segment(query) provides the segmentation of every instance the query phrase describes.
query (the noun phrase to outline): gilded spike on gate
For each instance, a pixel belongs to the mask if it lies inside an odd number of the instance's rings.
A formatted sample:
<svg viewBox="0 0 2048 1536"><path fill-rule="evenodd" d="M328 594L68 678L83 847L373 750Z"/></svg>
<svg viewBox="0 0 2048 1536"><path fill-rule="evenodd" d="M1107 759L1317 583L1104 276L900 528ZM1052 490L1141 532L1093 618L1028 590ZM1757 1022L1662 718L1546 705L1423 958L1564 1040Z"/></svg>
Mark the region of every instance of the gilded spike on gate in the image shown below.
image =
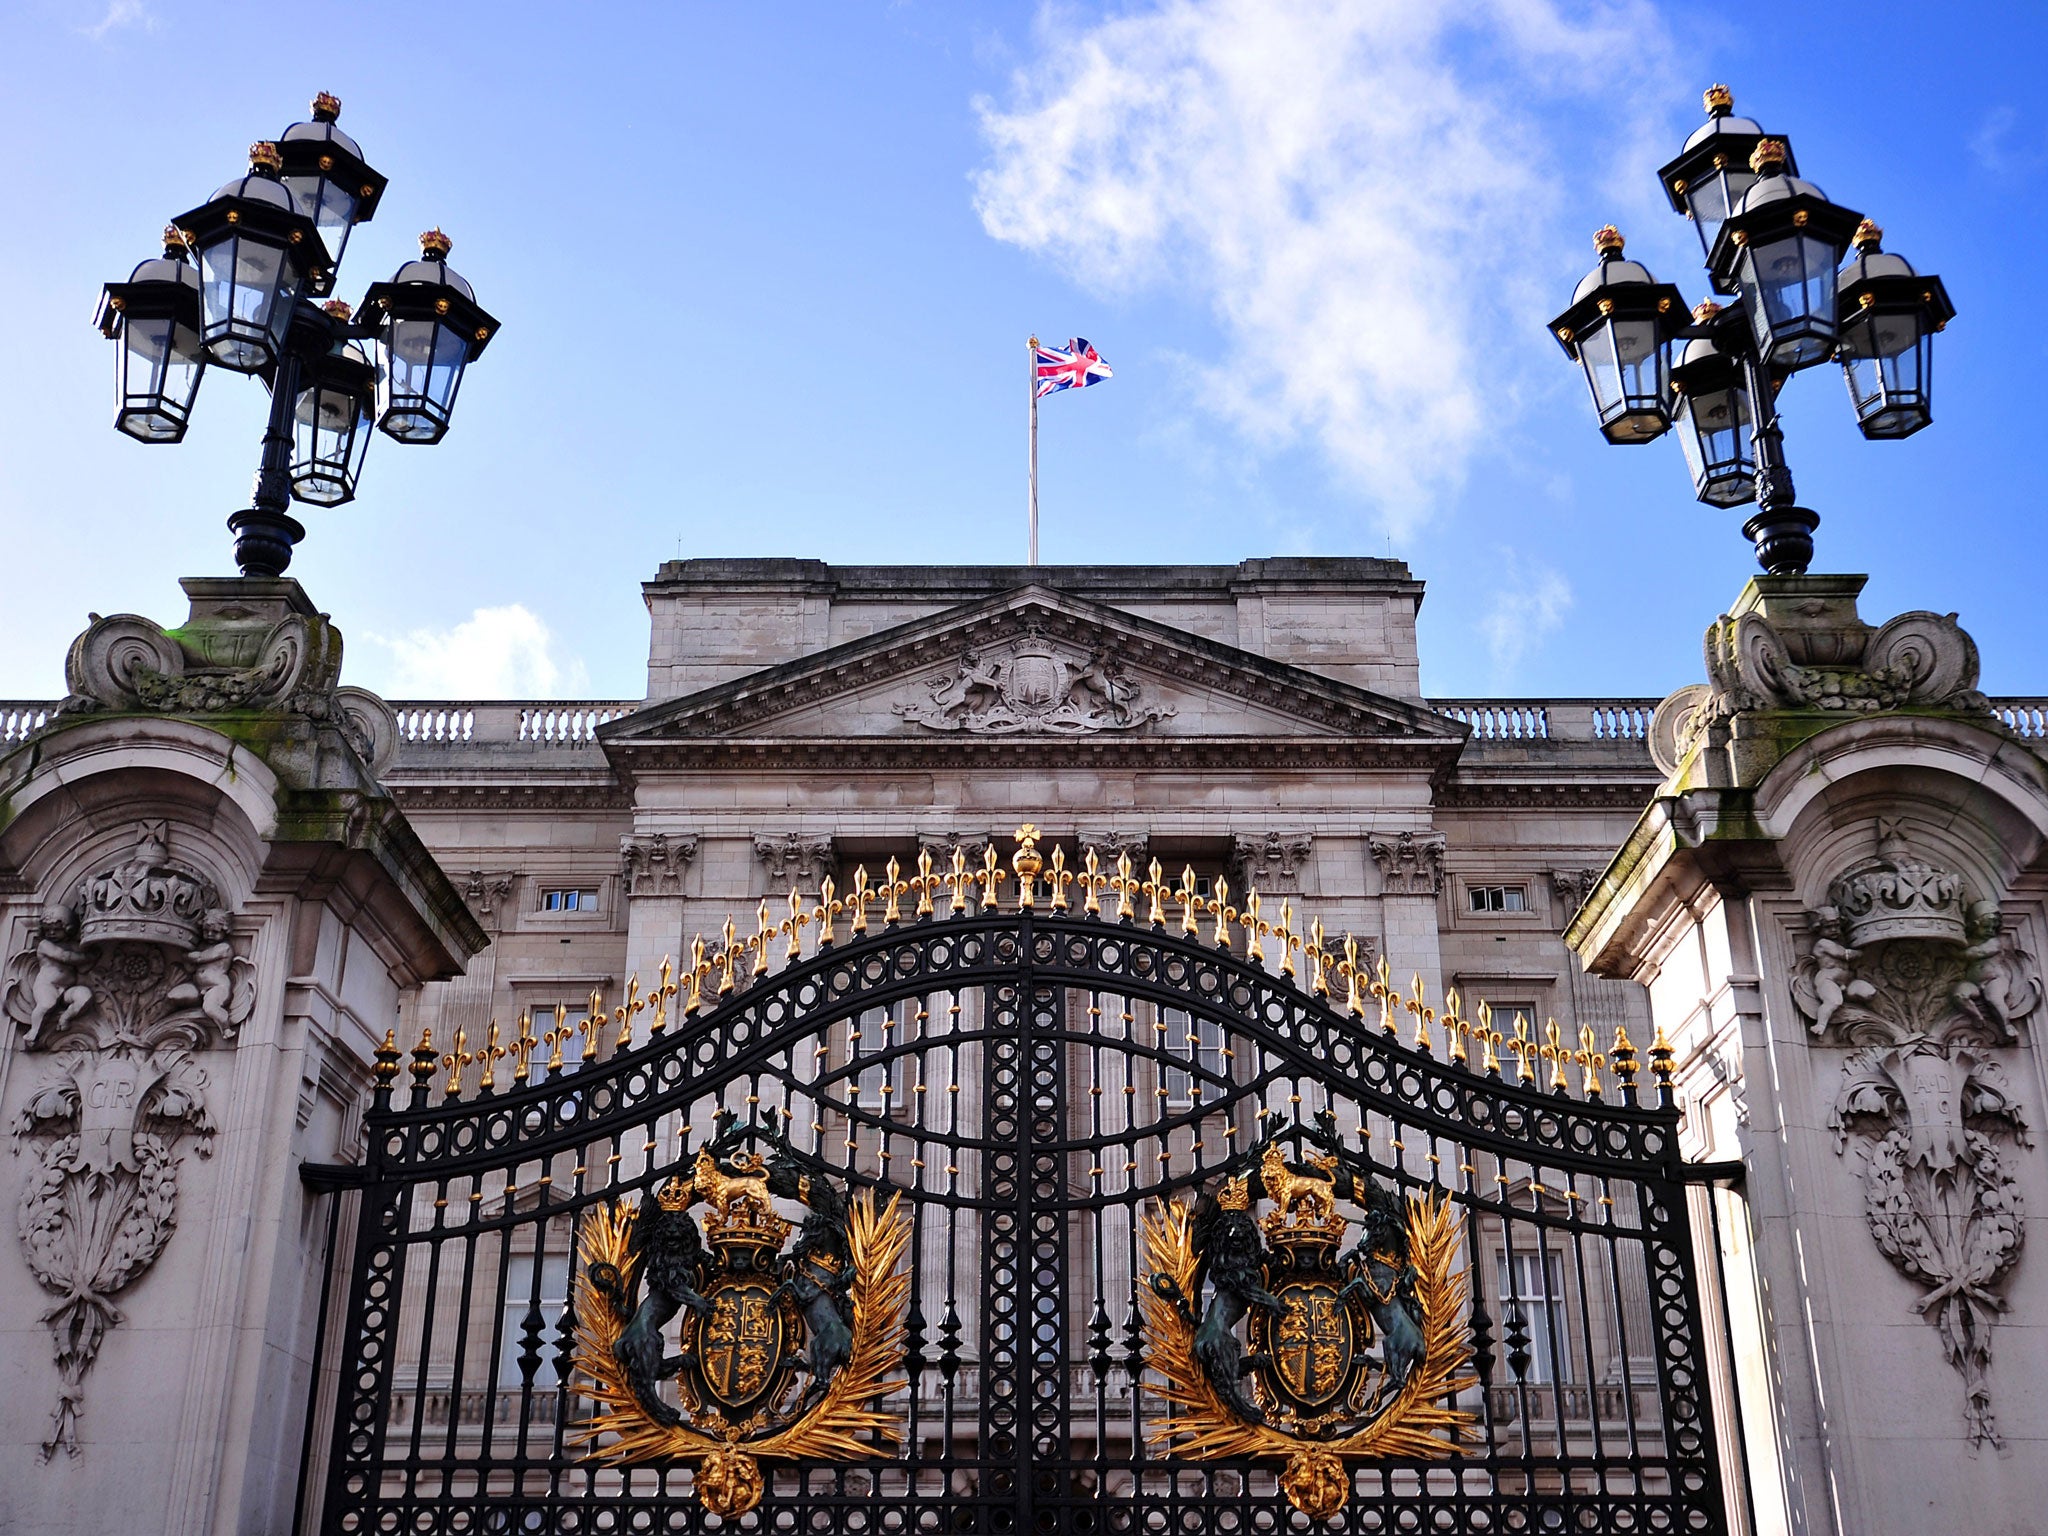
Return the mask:
<svg viewBox="0 0 2048 1536"><path fill-rule="evenodd" d="M724 921L722 933L722 966L718 989L720 997L730 994L736 988L736 960L735 923L729 914Z"/></svg>
<svg viewBox="0 0 2048 1536"><path fill-rule="evenodd" d="M954 914L964 914L967 909L966 891L970 878L966 868L966 854L963 846L955 844L952 850L951 869L948 879L950 887L950 911Z"/></svg>
<svg viewBox="0 0 2048 1536"><path fill-rule="evenodd" d="M559 1002L555 1006L555 1023L543 1038L550 1046L550 1056L546 1065L550 1076L560 1071L563 1065L563 1046L574 1033L566 1023L567 1005Z"/></svg>
<svg viewBox="0 0 2048 1536"><path fill-rule="evenodd" d="M841 905L835 898L836 885L832 877L828 874L821 880L819 901L812 918L818 927L818 944L822 946L836 942L834 919Z"/></svg>
<svg viewBox="0 0 2048 1536"><path fill-rule="evenodd" d="M1512 1046L1518 1061L1519 1077L1522 1082L1532 1082L1535 1077L1533 1062L1536 1048L1530 1034L1531 1022L1527 1014L1518 1010L1513 1021L1514 1038Z"/></svg>
<svg viewBox="0 0 2048 1536"><path fill-rule="evenodd" d="M900 864L895 856L891 855L885 867L887 883L885 889L886 900L883 918L885 925L894 926L901 922L900 897L908 890L900 875Z"/></svg>
<svg viewBox="0 0 2048 1536"><path fill-rule="evenodd" d="M665 1032L668 1022L668 1004L676 995L677 990L673 983L673 969L671 957L665 954L658 971L659 981L653 996L654 1016L650 1026L650 1037L658 1037Z"/></svg>
<svg viewBox="0 0 2048 1536"><path fill-rule="evenodd" d="M1598 1100L1604 1094L1601 1073L1606 1064L1604 1056L1598 1051L1596 1034L1590 1024L1582 1024L1579 1032L1580 1048L1577 1058L1582 1074L1582 1094Z"/></svg>
<svg viewBox="0 0 2048 1536"><path fill-rule="evenodd" d="M1131 919L1135 917L1132 880L1133 862L1127 849L1118 853L1117 868L1118 874L1113 886L1118 892L1117 916L1121 919Z"/></svg>
<svg viewBox="0 0 2048 1536"><path fill-rule="evenodd" d="M1312 921L1307 955L1310 966L1310 990L1312 995L1327 996L1329 991L1325 972L1326 960L1324 941L1324 928L1321 918L1317 917Z"/></svg>
<svg viewBox="0 0 2048 1536"><path fill-rule="evenodd" d="M1214 920L1212 940L1217 946L1226 949L1232 947L1229 925L1233 911L1228 905L1229 886L1227 879L1219 876L1216 882L1213 909Z"/></svg>
<svg viewBox="0 0 2048 1536"><path fill-rule="evenodd" d="M580 1027L585 1038L584 1058L586 1062L595 1062L601 1054L603 1029L609 1017L601 992L594 990L590 995L588 1012Z"/></svg>
<svg viewBox="0 0 2048 1536"><path fill-rule="evenodd" d="M704 939L699 935L693 938L688 986L683 1010L686 1016L694 1014L702 1007L702 981L707 969Z"/></svg>
<svg viewBox="0 0 2048 1536"><path fill-rule="evenodd" d="M1163 903L1167 892L1164 880L1164 869L1160 860L1155 857L1150 860L1147 880L1144 890L1149 899L1148 924L1155 927L1165 927L1166 917Z"/></svg>
<svg viewBox="0 0 2048 1536"><path fill-rule="evenodd" d="M473 1058L471 1053L466 1050L466 1030L458 1028L455 1037L453 1050L442 1057L441 1062L447 1073L447 1080L444 1086L444 1096L452 1099L460 1096L462 1072Z"/></svg>
<svg viewBox="0 0 2048 1536"><path fill-rule="evenodd" d="M1046 878L1050 893L1049 904L1051 910L1057 912L1069 911L1067 889L1076 879L1065 867L1064 845L1055 843L1050 860L1050 871Z"/></svg>
<svg viewBox="0 0 2048 1536"><path fill-rule="evenodd" d="M1173 893L1182 905L1182 918L1181 931L1190 936L1199 936L1199 914L1201 910L1201 903L1196 891L1195 873L1190 865L1185 865L1179 889Z"/></svg>
<svg viewBox="0 0 2048 1536"><path fill-rule="evenodd" d="M764 897L759 904L757 912L757 932L752 942L753 955L750 973L757 978L769 972L769 943L775 931L770 919L768 902Z"/></svg>
<svg viewBox="0 0 2048 1536"><path fill-rule="evenodd" d="M621 1026L616 1045L619 1050L629 1049L633 1042L633 1019L645 1004L638 997L639 984L636 973L629 976L626 998L614 1011L614 1022Z"/></svg>
<svg viewBox="0 0 2048 1536"><path fill-rule="evenodd" d="M992 839L984 848L983 868L976 877L982 887L979 905L984 912L995 911L998 905L997 887L1004 878L1004 871L1000 868L999 855Z"/></svg>
<svg viewBox="0 0 2048 1536"><path fill-rule="evenodd" d="M913 885L918 897L915 914L919 919L933 915L934 908L931 896L933 887L932 858L929 848L920 847L917 863L918 873Z"/></svg>
<svg viewBox="0 0 2048 1536"><path fill-rule="evenodd" d="M1264 953L1260 942L1261 930L1260 909L1262 900L1256 890L1247 890L1245 910L1241 917L1246 936L1246 959L1255 962L1264 962Z"/></svg>
<svg viewBox="0 0 2048 1536"><path fill-rule="evenodd" d="M1093 846L1089 846L1084 853L1084 871L1081 878L1084 889L1084 899L1083 910L1086 915L1097 916L1101 915L1099 857L1097 851Z"/></svg>
<svg viewBox="0 0 2048 1536"><path fill-rule="evenodd" d="M1545 1054L1550 1061L1552 1070L1549 1086L1554 1092L1565 1092L1568 1086L1564 1065L1567 1053L1563 1050L1561 1029L1553 1017L1546 1020L1546 1037Z"/></svg>
<svg viewBox="0 0 2048 1536"><path fill-rule="evenodd" d="M532 1053L540 1043L533 1033L531 1009L526 1009L520 1014L518 1035L513 1044L515 1064L513 1080L515 1086L524 1085L529 1079Z"/></svg>
<svg viewBox="0 0 2048 1536"><path fill-rule="evenodd" d="M793 963L801 958L801 930L806 920L802 907L802 896L793 884L787 896L788 919L786 925L788 939L785 960Z"/></svg>
<svg viewBox="0 0 2048 1536"><path fill-rule="evenodd" d="M1611 1046L1611 1059L1615 1076L1625 1099L1632 1102L1635 1094L1638 1065L1637 1052L1624 1026L1618 1023Z"/></svg>
<svg viewBox="0 0 2048 1536"><path fill-rule="evenodd" d="M852 915L849 926L851 934L857 936L868 932L866 908L870 900L869 879L864 864L855 868L853 892L846 904Z"/></svg>
<svg viewBox="0 0 2048 1536"><path fill-rule="evenodd" d="M495 1018L489 1021L485 1047L477 1054L483 1068L479 1081L479 1090L489 1092L495 1088L495 1067L497 1062L510 1054L510 1049L502 1046L498 1042L499 1027Z"/></svg>
<svg viewBox="0 0 2048 1536"><path fill-rule="evenodd" d="M1346 982L1346 1009L1353 1017L1362 1018L1364 1014L1364 1005L1359 981L1358 942L1355 935L1346 934L1343 945L1344 957L1340 970Z"/></svg>
<svg viewBox="0 0 2048 1536"><path fill-rule="evenodd" d="M1661 1094L1668 1094L1672 1091L1675 1069L1675 1052L1669 1041L1661 1021L1657 1027L1650 1054L1651 1069Z"/></svg>
<svg viewBox="0 0 2048 1536"><path fill-rule="evenodd" d="M1283 899L1280 922L1273 935L1279 941L1281 950L1280 974L1291 980L1299 979L1294 958L1297 941L1292 928L1294 914L1290 900Z"/></svg>
<svg viewBox="0 0 2048 1536"><path fill-rule="evenodd" d="M434 1074L439 1055L434 1045L430 1027L423 1027L418 1041L410 1054L411 1060L408 1070L415 1086L414 1103L419 1102Z"/></svg>

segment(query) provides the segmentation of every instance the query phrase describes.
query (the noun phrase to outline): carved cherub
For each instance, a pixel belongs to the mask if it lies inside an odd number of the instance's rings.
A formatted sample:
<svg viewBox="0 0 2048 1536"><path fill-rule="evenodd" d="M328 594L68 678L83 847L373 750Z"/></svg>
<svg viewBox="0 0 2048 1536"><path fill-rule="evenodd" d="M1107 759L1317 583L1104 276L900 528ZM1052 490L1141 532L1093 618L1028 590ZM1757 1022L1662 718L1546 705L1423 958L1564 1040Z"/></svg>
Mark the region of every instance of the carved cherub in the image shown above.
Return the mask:
<svg viewBox="0 0 2048 1536"><path fill-rule="evenodd" d="M193 968L191 978L171 988L165 995L167 1001L179 1004L197 1004L201 1012L225 1034L232 1034L236 1024L232 1007L234 987L233 968L235 957L229 938L230 920L225 910L211 909L202 916L200 926L201 945L185 954Z"/></svg>
<svg viewBox="0 0 2048 1536"><path fill-rule="evenodd" d="M1811 993L1812 1033L1824 1034L1837 1011L1850 1002L1864 1002L1876 995L1874 984L1855 976L1854 968L1863 951L1842 942L1839 912L1835 907L1821 907L1814 912L1815 925L1806 981Z"/></svg>
<svg viewBox="0 0 2048 1536"><path fill-rule="evenodd" d="M1997 903L1983 900L1972 905L1967 916L1967 934L1971 942L1964 950L1965 975L1952 991L1952 1000L1958 1008L1982 1022L2000 1038L2009 1036L2015 1023L2030 1014L2039 1001L2038 985L2022 974L2019 955L2010 936L2004 933Z"/></svg>
<svg viewBox="0 0 2048 1536"><path fill-rule="evenodd" d="M31 997L25 1046L34 1047L53 1012L56 1016L55 1031L63 1030L94 1001L91 989L78 981L79 971L93 960L91 952L73 945L78 926L75 912L67 905L57 904L46 908L38 924L38 939L34 948L35 968L30 985Z"/></svg>

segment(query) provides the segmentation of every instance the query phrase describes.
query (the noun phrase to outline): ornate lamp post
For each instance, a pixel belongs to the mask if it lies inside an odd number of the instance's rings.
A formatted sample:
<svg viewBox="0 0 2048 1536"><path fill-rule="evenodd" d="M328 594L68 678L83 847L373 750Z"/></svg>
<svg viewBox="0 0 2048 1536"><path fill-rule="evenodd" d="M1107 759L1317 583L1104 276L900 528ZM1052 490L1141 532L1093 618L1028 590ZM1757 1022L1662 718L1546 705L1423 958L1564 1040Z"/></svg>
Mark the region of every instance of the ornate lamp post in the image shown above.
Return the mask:
<svg viewBox="0 0 2048 1536"><path fill-rule="evenodd" d="M1735 298L1730 308L1703 302L1686 325L1678 292L1622 256L1622 238L1611 225L1594 235L1601 261L1550 327L1563 349L1585 372L1603 434L1613 443L1647 443L1678 424L1698 499L1715 506L1758 505L1744 527L1766 572L1802 574L1811 562L1818 514L1797 505L1776 408L1777 392L1792 374L1837 358L1862 430L1868 439L1902 439L1930 422L1931 338L1955 313L1941 282L1880 249L1881 230L1799 177L1788 142L1733 114L1731 93L1718 84L1704 94L1709 120L1659 174L1669 200L1694 224L1714 291ZM1669 348L1685 343L1674 365Z"/></svg>
<svg viewBox="0 0 2048 1536"><path fill-rule="evenodd" d="M305 528L288 512L290 500L331 507L353 499L372 423L402 443L434 443L445 435L462 374L498 329L467 283L446 264L451 242L438 229L421 236L422 260L405 263L390 282L374 284L355 315L345 303L315 301L332 290L352 228L371 219L386 183L336 123L341 103L324 92L312 104L312 119L250 149L250 171L171 224L163 257L140 264L125 283L106 284L96 323L117 343L117 429L147 444L181 441L200 384L209 367L259 376L272 395L252 505L228 517L244 576L281 576Z"/></svg>

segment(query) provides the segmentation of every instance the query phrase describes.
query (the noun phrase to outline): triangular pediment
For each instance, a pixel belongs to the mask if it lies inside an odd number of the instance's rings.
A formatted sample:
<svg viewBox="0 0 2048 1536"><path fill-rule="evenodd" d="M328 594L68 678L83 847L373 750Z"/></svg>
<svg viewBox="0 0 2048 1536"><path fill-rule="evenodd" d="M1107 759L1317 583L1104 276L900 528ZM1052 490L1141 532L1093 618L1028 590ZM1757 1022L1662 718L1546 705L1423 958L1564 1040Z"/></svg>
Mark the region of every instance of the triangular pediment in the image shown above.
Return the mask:
<svg viewBox="0 0 2048 1536"><path fill-rule="evenodd" d="M1386 697L1070 594L1029 586L923 617L639 712L600 731L607 750L631 755L658 744L715 741L891 741L929 745L1085 739L1095 746L1196 739L1370 741L1457 750L1465 729L1421 706Z"/></svg>

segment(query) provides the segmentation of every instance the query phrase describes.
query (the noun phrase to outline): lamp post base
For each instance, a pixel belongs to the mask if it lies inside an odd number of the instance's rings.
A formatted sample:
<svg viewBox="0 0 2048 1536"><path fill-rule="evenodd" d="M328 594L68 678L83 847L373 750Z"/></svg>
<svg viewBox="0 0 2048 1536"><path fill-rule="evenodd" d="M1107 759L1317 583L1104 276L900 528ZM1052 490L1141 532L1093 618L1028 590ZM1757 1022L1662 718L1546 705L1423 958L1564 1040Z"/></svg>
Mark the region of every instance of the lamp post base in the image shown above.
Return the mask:
<svg viewBox="0 0 2048 1536"><path fill-rule="evenodd" d="M304 537L306 528L288 514L259 507L254 507L231 514L227 520L229 528L236 536L235 557L242 577L280 577L289 565L294 545Z"/></svg>
<svg viewBox="0 0 2048 1536"><path fill-rule="evenodd" d="M1765 572L1774 575L1802 575L1808 570L1814 555L1813 532L1820 520L1819 515L1809 509L1787 505L1757 512L1744 523L1742 532L1753 540L1759 564Z"/></svg>

